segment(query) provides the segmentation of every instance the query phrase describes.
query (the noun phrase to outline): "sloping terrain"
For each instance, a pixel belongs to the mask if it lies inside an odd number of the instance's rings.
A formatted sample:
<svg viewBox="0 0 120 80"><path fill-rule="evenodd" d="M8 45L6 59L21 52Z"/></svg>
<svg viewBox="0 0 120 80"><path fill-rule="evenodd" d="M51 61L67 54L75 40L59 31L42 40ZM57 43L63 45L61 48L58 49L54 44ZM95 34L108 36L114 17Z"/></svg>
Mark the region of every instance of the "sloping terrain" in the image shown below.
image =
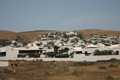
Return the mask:
<svg viewBox="0 0 120 80"><path fill-rule="evenodd" d="M36 31L21 32L17 34L19 34L19 36L26 38L24 39L31 41L29 42L34 41L39 39L37 38L41 35L49 33L54 33L59 32L61 31L55 31L43 30L38 30Z"/></svg>
<svg viewBox="0 0 120 80"><path fill-rule="evenodd" d="M9 31L0 30L0 41L1 39L6 40L17 40L21 42L31 42L37 40L38 40L38 36L41 35L49 33L53 33L60 32L62 31L57 31L47 30L43 30L31 31L21 32L17 33ZM78 30L73 32L76 32L82 35L83 37L83 39L87 39L91 37L89 36L92 34L104 35L111 36L120 36L120 31L116 31L102 30L94 29L91 29L87 30Z"/></svg>
<svg viewBox="0 0 120 80"><path fill-rule="evenodd" d="M76 32L82 35L84 39L86 39L90 38L91 33L92 34L105 35L109 37L112 36L120 36L120 31L115 31L105 30L93 29L90 29L86 30L78 30L73 32Z"/></svg>
<svg viewBox="0 0 120 80"><path fill-rule="evenodd" d="M10 40L15 39L16 39L17 34L14 32L8 31L0 30L0 39Z"/></svg>
<svg viewBox="0 0 120 80"><path fill-rule="evenodd" d="M1 39L6 40L17 40L21 42L31 42L37 40L38 40L38 36L41 35L49 33L61 32L59 31L49 31L45 30L37 31L30 31L17 33L9 31L0 30L0 41Z"/></svg>

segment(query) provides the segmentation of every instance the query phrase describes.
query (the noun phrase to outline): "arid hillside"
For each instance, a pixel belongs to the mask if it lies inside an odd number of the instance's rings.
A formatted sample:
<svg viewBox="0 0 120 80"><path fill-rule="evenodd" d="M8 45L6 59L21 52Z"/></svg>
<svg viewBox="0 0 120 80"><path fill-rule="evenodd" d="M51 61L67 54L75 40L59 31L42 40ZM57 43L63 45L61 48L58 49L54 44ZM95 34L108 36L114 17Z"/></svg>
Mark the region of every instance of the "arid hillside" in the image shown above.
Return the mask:
<svg viewBox="0 0 120 80"><path fill-rule="evenodd" d="M0 30L0 41L1 39L8 40L17 40L21 42L27 42L25 41L30 42L37 40L39 35L47 34L48 33L52 33L59 32L61 31L50 31L46 30L36 31L31 31L21 32L17 33L9 31Z"/></svg>
<svg viewBox="0 0 120 80"><path fill-rule="evenodd" d="M25 40L29 40L30 42L33 41L38 40L39 35L48 34L46 33L51 33L62 32L60 31L50 31L46 30L43 30L39 31L34 31L22 32L18 33L19 35L20 36L25 38Z"/></svg>
<svg viewBox="0 0 120 80"><path fill-rule="evenodd" d="M73 32L76 32L82 35L84 39L88 39L90 36L92 34L105 35L109 36L107 37L114 36L120 36L120 31L115 31L105 30L93 29L90 29L86 30L78 30Z"/></svg>
<svg viewBox="0 0 120 80"><path fill-rule="evenodd" d="M17 33L9 31L0 30L0 39L10 40L15 39L16 39Z"/></svg>
<svg viewBox="0 0 120 80"><path fill-rule="evenodd" d="M38 36L41 35L49 33L62 32L60 31L43 30L31 31L29 31L16 33L14 32L8 31L0 30L0 41L1 39L6 40L17 40L21 42L31 42L37 40L38 40ZM87 30L83 30L73 31L76 32L82 35L83 37L83 39L88 39L89 38L91 34L95 34L104 35L104 34L108 36L120 36L120 31L114 31L102 30L94 29L91 29Z"/></svg>

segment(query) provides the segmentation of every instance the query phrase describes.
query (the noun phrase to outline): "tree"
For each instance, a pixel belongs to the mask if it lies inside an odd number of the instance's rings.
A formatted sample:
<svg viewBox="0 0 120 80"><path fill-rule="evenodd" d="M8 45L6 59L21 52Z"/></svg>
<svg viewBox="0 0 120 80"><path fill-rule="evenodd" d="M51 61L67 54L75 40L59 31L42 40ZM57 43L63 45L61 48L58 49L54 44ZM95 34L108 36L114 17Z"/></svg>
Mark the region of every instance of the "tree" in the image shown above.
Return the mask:
<svg viewBox="0 0 120 80"><path fill-rule="evenodd" d="M15 42L14 45L17 46L17 42Z"/></svg>
<svg viewBox="0 0 120 80"><path fill-rule="evenodd" d="M25 46L29 43L25 42L24 41L23 46Z"/></svg>
<svg viewBox="0 0 120 80"><path fill-rule="evenodd" d="M54 46L54 51L57 55L59 47L58 46Z"/></svg>
<svg viewBox="0 0 120 80"><path fill-rule="evenodd" d="M78 34L77 37L79 37L80 39L84 39L83 38L82 34Z"/></svg>

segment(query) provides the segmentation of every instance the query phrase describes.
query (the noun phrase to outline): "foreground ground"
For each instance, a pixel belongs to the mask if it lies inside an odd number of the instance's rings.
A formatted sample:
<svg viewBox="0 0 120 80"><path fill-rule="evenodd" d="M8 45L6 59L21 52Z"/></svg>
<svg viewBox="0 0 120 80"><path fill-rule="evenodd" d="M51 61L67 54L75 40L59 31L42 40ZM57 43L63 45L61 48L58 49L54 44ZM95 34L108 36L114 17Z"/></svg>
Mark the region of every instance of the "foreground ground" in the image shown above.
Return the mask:
<svg viewBox="0 0 120 80"><path fill-rule="evenodd" d="M113 61L101 62L54 62L56 61L51 62L35 61L10 61L10 65L13 64L17 64L17 67L11 67L13 66L5 67L0 68L0 80L120 80L120 61L116 60L111 60Z"/></svg>

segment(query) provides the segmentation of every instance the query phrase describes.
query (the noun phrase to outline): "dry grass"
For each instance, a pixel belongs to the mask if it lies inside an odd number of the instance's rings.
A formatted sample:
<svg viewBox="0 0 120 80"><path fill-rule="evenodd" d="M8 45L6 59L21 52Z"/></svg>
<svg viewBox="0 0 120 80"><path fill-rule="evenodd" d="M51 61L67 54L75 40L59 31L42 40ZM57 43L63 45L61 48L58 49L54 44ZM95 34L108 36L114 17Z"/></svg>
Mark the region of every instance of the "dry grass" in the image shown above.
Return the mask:
<svg viewBox="0 0 120 80"><path fill-rule="evenodd" d="M92 65L87 66L83 65L82 66L80 65L73 65L76 63L80 63L78 62L49 62L33 61L28 62L26 61L12 61L11 63L10 61L10 65L12 63L17 63L18 65L18 67L13 68L9 67L5 68L12 72L5 73L3 72L0 73L0 79L5 80L11 78L11 80L103 80L108 79L112 77L115 80L119 80L120 78L119 73L120 75L120 67L109 67L110 64L116 65L120 66L120 61L110 62L103 62L101 63L99 62ZM97 68L101 66L104 66L108 69L98 69L100 68ZM1 71L3 68L0 69Z"/></svg>

